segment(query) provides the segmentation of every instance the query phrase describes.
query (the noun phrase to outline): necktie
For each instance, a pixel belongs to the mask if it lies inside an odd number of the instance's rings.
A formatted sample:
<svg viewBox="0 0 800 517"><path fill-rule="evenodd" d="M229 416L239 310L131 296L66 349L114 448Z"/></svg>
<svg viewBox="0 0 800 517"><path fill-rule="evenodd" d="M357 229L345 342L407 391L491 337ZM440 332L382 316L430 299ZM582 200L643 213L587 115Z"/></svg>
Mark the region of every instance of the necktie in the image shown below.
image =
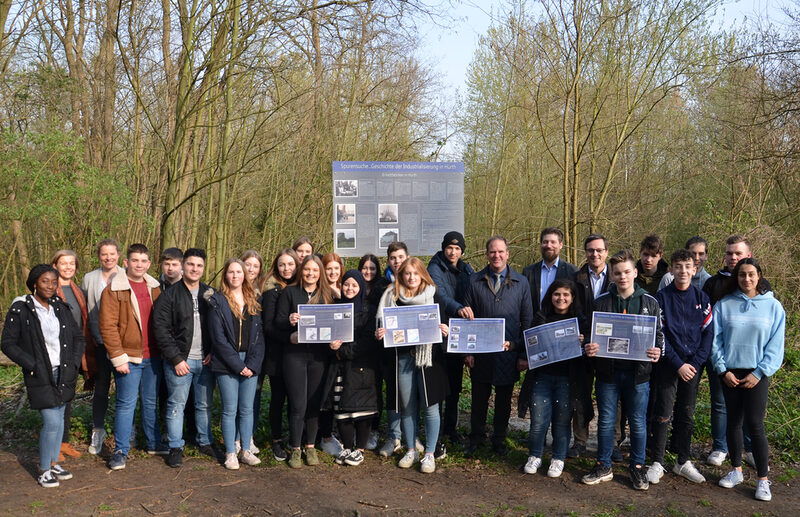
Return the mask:
<svg viewBox="0 0 800 517"><path fill-rule="evenodd" d="M501 275L495 272L494 277L495 277L494 284L494 293L498 293L501 287Z"/></svg>

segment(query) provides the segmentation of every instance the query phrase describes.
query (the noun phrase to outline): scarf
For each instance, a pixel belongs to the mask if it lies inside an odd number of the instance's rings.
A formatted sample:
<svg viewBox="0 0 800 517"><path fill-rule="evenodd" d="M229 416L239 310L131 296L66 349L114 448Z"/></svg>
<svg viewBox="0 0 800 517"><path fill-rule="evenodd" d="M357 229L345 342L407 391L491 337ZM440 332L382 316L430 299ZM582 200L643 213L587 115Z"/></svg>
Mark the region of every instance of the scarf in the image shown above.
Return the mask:
<svg viewBox="0 0 800 517"><path fill-rule="evenodd" d="M395 286L391 285L386 290L382 296L378 306L376 322L379 328L383 325L382 318L382 309L385 307L397 307L399 301L401 305L429 305L434 303L435 286L429 285L418 295L411 297L404 296L401 292L396 301L395 299ZM433 344L416 345L415 358L415 365L420 368L432 366L432 356Z"/></svg>

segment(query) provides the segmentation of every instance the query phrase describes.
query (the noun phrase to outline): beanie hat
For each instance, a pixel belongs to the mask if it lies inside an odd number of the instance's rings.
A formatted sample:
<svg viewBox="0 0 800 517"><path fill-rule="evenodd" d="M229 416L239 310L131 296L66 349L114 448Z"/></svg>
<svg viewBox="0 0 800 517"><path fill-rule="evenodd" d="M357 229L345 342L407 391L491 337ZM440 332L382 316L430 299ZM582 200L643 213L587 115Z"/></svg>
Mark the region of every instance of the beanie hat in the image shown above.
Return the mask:
<svg viewBox="0 0 800 517"><path fill-rule="evenodd" d="M460 233L456 231L452 231L445 234L442 243L442 250L444 250L447 246L452 245L458 245L461 249L463 254L466 248L464 236Z"/></svg>

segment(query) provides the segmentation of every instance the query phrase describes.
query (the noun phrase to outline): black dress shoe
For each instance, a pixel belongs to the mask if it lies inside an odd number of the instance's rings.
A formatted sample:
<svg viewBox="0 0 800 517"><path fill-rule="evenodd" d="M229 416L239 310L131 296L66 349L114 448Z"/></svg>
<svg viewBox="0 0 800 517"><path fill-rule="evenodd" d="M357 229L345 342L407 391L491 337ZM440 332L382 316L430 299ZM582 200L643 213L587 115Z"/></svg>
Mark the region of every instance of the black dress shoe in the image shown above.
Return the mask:
<svg viewBox="0 0 800 517"><path fill-rule="evenodd" d="M464 452L464 456L468 458L470 458L475 457L477 452L481 445L481 443L477 442L470 442L470 444L465 448Z"/></svg>

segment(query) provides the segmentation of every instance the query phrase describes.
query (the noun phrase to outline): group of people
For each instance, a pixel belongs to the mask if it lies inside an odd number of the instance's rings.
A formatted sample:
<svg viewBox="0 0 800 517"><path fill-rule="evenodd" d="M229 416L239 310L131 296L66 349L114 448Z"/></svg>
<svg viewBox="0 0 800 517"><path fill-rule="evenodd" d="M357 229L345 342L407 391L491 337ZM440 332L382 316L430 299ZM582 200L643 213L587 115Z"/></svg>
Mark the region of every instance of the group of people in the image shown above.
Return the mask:
<svg viewBox="0 0 800 517"><path fill-rule="evenodd" d="M139 402L146 452L165 456L170 468L183 465L184 426L202 454L220 458L228 470L260 463L254 437L260 417L262 384L268 376L271 394L268 412L270 447L274 458L294 468L319 464L318 446L342 465L359 466L367 449L377 449L382 412L386 413L386 441L378 450L383 457L403 453L397 465L431 473L450 445L460 444L457 414L465 364L471 379L470 429L464 455L478 456L485 442L489 400L494 389L493 452L504 456L513 392L521 372L526 372L517 404L521 418L530 411L529 457L522 470L533 475L542 467L547 430L552 429L552 452L546 475L560 477L566 458L584 456L597 401L597 462L582 482L592 485L612 479L611 460L622 461L619 446L629 427L631 484L641 491L662 479L670 424L672 448L678 455L672 472L698 484L706 480L690 459L695 406L702 370L707 369L711 389L713 449L706 462L720 466L729 453L732 470L718 482L727 489L742 482L742 456L757 469L756 499L769 500L768 447L764 425L769 379L782 364L786 316L742 236L731 236L725 243L725 267L713 276L705 271L707 241L695 236L665 262L663 241L653 234L642 240L638 261L628 249L609 257L608 242L598 233L584 239L585 264L579 269L560 258L564 236L558 228L545 228L539 236L542 260L517 272L509 266L509 244L501 235L486 241L486 266L477 272L461 258L467 246L461 232L449 232L427 266L398 241L388 245L385 274L376 255L362 256L357 269L345 271L343 259L334 253L318 256L310 240L302 237L278 253L268 268L255 249L225 262L217 290L202 282L207 254L200 248L170 248L161 253L161 279L152 278L150 252L144 244L131 244L119 268L120 245L110 238L96 246L101 268L86 274L80 287L74 282L78 256L70 250L57 251L50 263L32 267L26 283L31 293L13 300L2 333L2 351L22 367L31 408L40 410L44 424L39 439L40 485L50 488L71 477L59 457L78 454L69 444L70 405L80 372L93 393L93 428L89 453L99 454L105 442L105 423L111 377L115 382L114 448L107 465L113 470L124 469L132 441L135 409ZM441 343L384 348L383 308L439 304L443 342L447 342L450 318L504 318L503 351L477 354L449 354ZM599 345L590 339L594 311L656 316L655 341L645 360L598 358ZM523 330L568 318L578 318L583 356L529 369ZM324 345L298 342L299 304L353 304L353 341L336 340ZM212 439L211 411L214 386L219 386L224 461ZM283 414L288 405L288 445L283 442ZM335 421L341 442L332 434Z"/></svg>

